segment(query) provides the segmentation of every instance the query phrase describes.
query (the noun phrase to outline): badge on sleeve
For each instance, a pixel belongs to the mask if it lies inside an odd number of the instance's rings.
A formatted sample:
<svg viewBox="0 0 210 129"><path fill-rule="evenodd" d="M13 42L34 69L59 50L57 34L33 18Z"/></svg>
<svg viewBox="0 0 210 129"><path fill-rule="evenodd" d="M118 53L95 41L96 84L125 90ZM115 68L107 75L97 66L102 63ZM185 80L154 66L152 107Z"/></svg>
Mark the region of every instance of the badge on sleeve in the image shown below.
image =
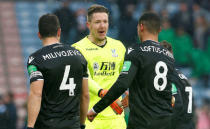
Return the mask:
<svg viewBox="0 0 210 129"><path fill-rule="evenodd" d="M28 73L31 74L32 72L36 72L37 71L37 67L34 65L29 65L28 68Z"/></svg>
<svg viewBox="0 0 210 129"><path fill-rule="evenodd" d="M131 65L131 61L125 61L123 65L122 72L128 72L129 70Z"/></svg>
<svg viewBox="0 0 210 129"><path fill-rule="evenodd" d="M177 89L175 84L173 82L172 84L172 95L177 94Z"/></svg>

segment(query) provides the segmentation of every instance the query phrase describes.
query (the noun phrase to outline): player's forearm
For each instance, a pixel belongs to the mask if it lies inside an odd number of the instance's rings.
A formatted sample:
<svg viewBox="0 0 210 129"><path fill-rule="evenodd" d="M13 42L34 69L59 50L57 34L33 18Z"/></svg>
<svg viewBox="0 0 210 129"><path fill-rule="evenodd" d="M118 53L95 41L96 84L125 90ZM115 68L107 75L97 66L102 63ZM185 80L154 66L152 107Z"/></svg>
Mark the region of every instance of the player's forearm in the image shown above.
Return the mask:
<svg viewBox="0 0 210 129"><path fill-rule="evenodd" d="M93 108L96 113L98 113L102 111L103 110L115 100L118 98L128 89L132 82L136 74L138 69L135 65L131 65L130 69L127 71L125 71L120 75L115 83L110 89L107 93Z"/></svg>
<svg viewBox="0 0 210 129"><path fill-rule="evenodd" d="M88 85L88 81L87 79L83 79L82 85L82 89L80 99L80 121L81 125L84 125L85 123L86 118L88 110L89 104L89 98L90 100L89 95Z"/></svg>
<svg viewBox="0 0 210 129"><path fill-rule="evenodd" d="M86 96L81 96L80 101L81 102L80 107L80 122L81 124L85 124L85 122L88 110L89 104L89 95L84 95Z"/></svg>
<svg viewBox="0 0 210 129"><path fill-rule="evenodd" d="M26 126L30 127L34 127L34 125L35 123L40 110L41 104L41 97L40 95L36 95L36 94L30 92L30 94L28 100L28 106L27 104L28 108L28 125Z"/></svg>
<svg viewBox="0 0 210 129"><path fill-rule="evenodd" d="M127 90L127 86L122 83L121 84L118 80L114 85L100 101L96 104L93 108L96 113L98 113L102 111L113 102L118 98Z"/></svg>

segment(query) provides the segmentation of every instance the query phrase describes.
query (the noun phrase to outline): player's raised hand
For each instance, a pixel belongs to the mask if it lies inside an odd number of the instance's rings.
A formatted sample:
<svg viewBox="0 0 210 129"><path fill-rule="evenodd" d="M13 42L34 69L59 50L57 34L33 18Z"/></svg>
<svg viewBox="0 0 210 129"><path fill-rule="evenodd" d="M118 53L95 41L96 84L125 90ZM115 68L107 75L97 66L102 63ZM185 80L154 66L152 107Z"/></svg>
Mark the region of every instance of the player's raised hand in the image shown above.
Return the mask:
<svg viewBox="0 0 210 129"><path fill-rule="evenodd" d="M128 91L125 92L125 96L121 101L122 105L125 110L126 106L127 108L129 104L129 95Z"/></svg>
<svg viewBox="0 0 210 129"><path fill-rule="evenodd" d="M87 116L88 119L91 123L97 115L97 113L92 109L88 111Z"/></svg>

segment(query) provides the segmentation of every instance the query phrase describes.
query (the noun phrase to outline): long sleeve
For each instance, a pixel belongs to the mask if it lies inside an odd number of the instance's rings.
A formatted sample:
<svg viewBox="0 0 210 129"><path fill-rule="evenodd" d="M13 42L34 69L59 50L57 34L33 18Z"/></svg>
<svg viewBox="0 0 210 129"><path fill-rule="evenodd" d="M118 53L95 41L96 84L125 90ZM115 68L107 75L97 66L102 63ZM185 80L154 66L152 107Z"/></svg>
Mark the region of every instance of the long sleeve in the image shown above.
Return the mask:
<svg viewBox="0 0 210 129"><path fill-rule="evenodd" d="M129 69L128 71L124 71L122 70L121 74L117 80L107 93L99 102L95 104L93 108L96 113L98 113L102 111L108 106L115 100L121 96L129 87L131 85L134 78L137 72L137 68L138 69L134 64L130 64L132 65L127 69ZM124 66L127 65L125 61Z"/></svg>

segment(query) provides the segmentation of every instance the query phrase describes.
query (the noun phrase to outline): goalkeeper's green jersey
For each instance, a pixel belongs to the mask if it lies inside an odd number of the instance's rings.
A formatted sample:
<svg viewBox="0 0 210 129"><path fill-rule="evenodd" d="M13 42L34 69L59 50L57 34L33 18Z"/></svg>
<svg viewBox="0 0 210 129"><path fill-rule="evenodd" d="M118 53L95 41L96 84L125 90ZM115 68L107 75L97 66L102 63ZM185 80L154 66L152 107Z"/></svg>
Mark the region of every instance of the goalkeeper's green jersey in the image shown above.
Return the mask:
<svg viewBox="0 0 210 129"><path fill-rule="evenodd" d="M90 100L89 109L94 106L94 105L102 98L98 97L98 91L101 89L106 89L108 90L114 83L117 79L123 66L124 56L126 50L124 46L121 41L113 39L109 37L107 37L107 41L105 46L104 47L100 47L91 42L86 36L85 38L84 38L78 42L72 45L73 46L81 52L84 56L88 63L89 76L88 80L90 96ZM101 113L95 118L98 119L108 119L118 117L123 117L124 112L122 115L116 115L113 110L109 107Z"/></svg>

